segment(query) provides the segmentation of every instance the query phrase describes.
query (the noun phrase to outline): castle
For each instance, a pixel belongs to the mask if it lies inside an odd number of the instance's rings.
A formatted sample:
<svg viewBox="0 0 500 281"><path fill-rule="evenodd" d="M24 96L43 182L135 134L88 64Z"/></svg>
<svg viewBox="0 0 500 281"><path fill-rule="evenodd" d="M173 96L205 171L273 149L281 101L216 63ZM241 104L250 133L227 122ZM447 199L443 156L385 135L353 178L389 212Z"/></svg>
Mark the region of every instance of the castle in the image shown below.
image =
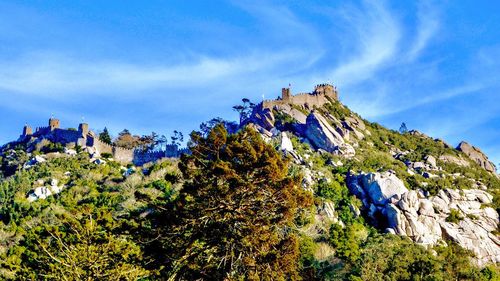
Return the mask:
<svg viewBox="0 0 500 281"><path fill-rule="evenodd" d="M66 146L77 146L88 149L88 151L99 155L103 153L107 153L112 155L115 161L122 163L133 163L136 165L142 165L149 162L153 162L161 158L174 157L178 157L183 153L188 153L188 149L178 149L177 145L167 145L165 150L157 151L145 151L141 149L128 149L111 145L101 141L98 136L93 131L89 130L89 125L86 123L80 123L77 129L70 128L66 129L60 128L60 121L55 118L50 118L47 127L37 127L34 133L30 125L25 125L18 142L28 142L32 140L46 140Z"/></svg>
<svg viewBox="0 0 500 281"><path fill-rule="evenodd" d="M315 87L313 93L300 93L296 95L292 95L290 87L286 88L282 88L282 93L281 97L275 100L266 100L262 102L262 109L268 109L272 110L276 106L280 106L288 104L297 106L308 109L312 109L315 107L319 107L332 100L338 101L338 93L336 87L330 84L320 84Z"/></svg>

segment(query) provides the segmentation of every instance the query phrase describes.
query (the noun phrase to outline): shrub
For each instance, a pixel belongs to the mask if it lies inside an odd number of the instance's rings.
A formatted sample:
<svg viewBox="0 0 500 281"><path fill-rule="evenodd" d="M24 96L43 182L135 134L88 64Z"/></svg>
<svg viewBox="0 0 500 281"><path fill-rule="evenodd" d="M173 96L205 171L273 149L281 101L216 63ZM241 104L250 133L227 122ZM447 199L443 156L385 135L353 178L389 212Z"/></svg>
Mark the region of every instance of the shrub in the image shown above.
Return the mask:
<svg viewBox="0 0 500 281"><path fill-rule="evenodd" d="M114 156L110 153L101 153L101 157L105 158L106 159L112 158Z"/></svg>
<svg viewBox="0 0 500 281"><path fill-rule="evenodd" d="M463 218L460 212L456 209L452 209L451 208L450 213L446 219L447 222L455 223L459 223Z"/></svg>

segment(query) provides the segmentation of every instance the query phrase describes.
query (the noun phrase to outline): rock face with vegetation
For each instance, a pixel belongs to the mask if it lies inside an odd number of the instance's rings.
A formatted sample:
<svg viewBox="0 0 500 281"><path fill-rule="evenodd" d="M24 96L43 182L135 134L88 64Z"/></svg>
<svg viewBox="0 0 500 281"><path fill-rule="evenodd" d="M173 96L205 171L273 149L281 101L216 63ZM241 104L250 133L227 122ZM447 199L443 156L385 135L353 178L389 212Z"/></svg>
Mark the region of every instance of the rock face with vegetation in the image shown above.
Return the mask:
<svg viewBox="0 0 500 281"><path fill-rule="evenodd" d="M470 159L474 161L483 168L488 171L492 173L496 171L496 167L495 166L481 150L473 146L472 146L466 142L462 142L457 146L457 150L459 150L466 154Z"/></svg>
<svg viewBox="0 0 500 281"><path fill-rule="evenodd" d="M330 85L318 85L312 93L293 96L290 89L282 89L282 98L254 105L247 99L233 108L240 113L240 125L217 118L201 124L200 129L192 132L188 146L191 151L178 158L142 163L138 166L118 162L110 155L97 156L89 150L66 147L47 141L29 149L21 143L0 147L0 280L377 280L499 280L500 244L499 233L500 181L487 157L476 148L462 144L456 149L442 141L414 130L397 132L365 120L339 102L336 88Z"/></svg>
<svg viewBox="0 0 500 281"><path fill-rule="evenodd" d="M496 235L499 224L499 216L495 209L488 206L492 203L493 196L483 190L473 189L460 190L452 189L441 189L436 196L429 196L427 192L420 190L407 190L402 182L393 174L370 173L351 177L349 184L350 190L361 199L372 220L376 220L382 217L386 220L377 222L381 227L385 227L387 232L409 237L415 242L427 246L434 246L444 242L448 237L460 246L473 252L479 265L500 262L500 240Z"/></svg>

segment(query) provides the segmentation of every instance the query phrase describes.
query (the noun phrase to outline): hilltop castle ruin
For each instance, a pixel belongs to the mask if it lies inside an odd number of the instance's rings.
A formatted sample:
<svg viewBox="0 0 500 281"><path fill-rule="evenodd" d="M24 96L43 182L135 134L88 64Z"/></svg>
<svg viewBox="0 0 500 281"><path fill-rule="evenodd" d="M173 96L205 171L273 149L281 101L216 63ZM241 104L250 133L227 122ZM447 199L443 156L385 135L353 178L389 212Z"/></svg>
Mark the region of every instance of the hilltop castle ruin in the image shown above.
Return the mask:
<svg viewBox="0 0 500 281"><path fill-rule="evenodd" d="M141 165L145 163L152 162L162 158L171 157L179 157L181 153L187 153L186 149L179 150L177 145L167 145L165 150L149 152L141 149L128 149L107 144L101 141L96 133L90 130L88 123L80 123L77 129L70 128L66 129L60 128L60 119L50 118L47 127L37 127L34 133L31 126L25 125L18 142L40 141L47 140L54 143L58 143L65 146L78 146L91 152L97 155L105 153L111 154L115 161L122 163L133 163L137 165Z"/></svg>
<svg viewBox="0 0 500 281"><path fill-rule="evenodd" d="M314 87L314 91L310 93L301 93L294 95L292 95L290 87L286 88L282 88L282 93L281 97L275 100L266 100L262 102L262 109L272 109L276 106L290 105L294 105L305 108L309 109L313 109L315 107L320 107L331 100L338 101L338 93L336 87L330 84L320 84Z"/></svg>

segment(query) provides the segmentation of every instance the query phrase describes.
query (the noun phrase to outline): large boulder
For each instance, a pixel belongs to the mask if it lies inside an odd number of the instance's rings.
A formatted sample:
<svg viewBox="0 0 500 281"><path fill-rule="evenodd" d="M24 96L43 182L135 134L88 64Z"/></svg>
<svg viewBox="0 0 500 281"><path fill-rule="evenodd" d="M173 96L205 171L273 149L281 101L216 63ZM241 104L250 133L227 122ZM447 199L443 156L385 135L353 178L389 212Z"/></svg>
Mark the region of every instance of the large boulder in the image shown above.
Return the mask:
<svg viewBox="0 0 500 281"><path fill-rule="evenodd" d="M384 205L389 202L393 198L401 198L401 195L409 191L404 185L404 184L397 176L392 173L388 172L382 173L364 173L350 178L350 183L351 189L361 187L363 191L369 198L371 202L377 205Z"/></svg>
<svg viewBox="0 0 500 281"><path fill-rule="evenodd" d="M376 214L383 214L388 225L381 225L387 232L411 238L414 242L426 246L432 246L441 244L447 239L451 239L459 245L475 254L475 261L480 267L490 263L500 263L500 237L496 234L499 224L499 216L496 210L486 205L492 203L493 196L483 190L475 189L460 190L450 189L441 189L434 197L426 193L406 189L402 183L393 173L375 173L361 174L349 177L348 183L350 191L361 199L364 209L372 219L379 219ZM458 222L447 222L452 209L459 213L460 218Z"/></svg>
<svg viewBox="0 0 500 281"><path fill-rule="evenodd" d="M462 141L457 147L456 149L463 152L465 154L472 160L475 162L484 169L489 172L495 173L496 171L496 167L480 149L469 144L469 143Z"/></svg>
<svg viewBox="0 0 500 281"><path fill-rule="evenodd" d="M292 143L286 132L281 132L281 142L280 147L282 151L290 152L294 152L293 144Z"/></svg>
<svg viewBox="0 0 500 281"><path fill-rule="evenodd" d="M429 155L425 157L426 164L427 163L430 167L432 169L437 169L437 161L435 157L431 155Z"/></svg>
<svg viewBox="0 0 500 281"><path fill-rule="evenodd" d="M446 154L445 155L441 155L439 158L439 160L443 161L443 162L455 164L459 166L466 167L470 166L470 163L466 160L461 157L457 157L452 155Z"/></svg>
<svg viewBox="0 0 500 281"><path fill-rule="evenodd" d="M245 122L249 123L253 123L256 124L269 131L270 130L275 127L274 126L275 122L275 118L273 113L271 109L267 108L264 108L263 109L261 105L255 107L250 118Z"/></svg>
<svg viewBox="0 0 500 281"><path fill-rule="evenodd" d="M344 143L342 136L332 127L320 113L314 111L309 114L306 121L306 125L305 134L311 143L318 148L325 150L329 152L333 152L337 151L339 146Z"/></svg>

